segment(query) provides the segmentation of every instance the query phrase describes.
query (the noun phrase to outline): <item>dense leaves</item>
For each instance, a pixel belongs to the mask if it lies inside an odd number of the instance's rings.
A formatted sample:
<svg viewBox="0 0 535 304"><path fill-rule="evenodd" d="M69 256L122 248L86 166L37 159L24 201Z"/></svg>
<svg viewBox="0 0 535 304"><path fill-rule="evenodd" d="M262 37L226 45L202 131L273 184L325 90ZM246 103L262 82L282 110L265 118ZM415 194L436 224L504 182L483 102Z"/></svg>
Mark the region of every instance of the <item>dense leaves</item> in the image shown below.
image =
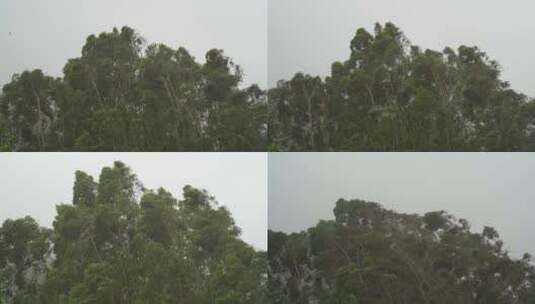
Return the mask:
<svg viewBox="0 0 535 304"><path fill-rule="evenodd" d="M39 297L40 287L45 280L48 262L46 257L51 254L50 242L51 230L40 228L36 222L30 217L26 217L15 220L6 220L0 228L0 303L37 303Z"/></svg>
<svg viewBox="0 0 535 304"><path fill-rule="evenodd" d="M456 51L448 47L442 52L421 49L412 45L395 25L386 22L385 26L376 23L374 34L359 28L350 44L350 58L344 62L332 63L330 76L324 79L298 73L290 80L278 82L277 86L269 91L269 149L274 150L297 151L509 151L534 150L535 102L528 101L527 97L511 89L508 83L500 79L500 66L477 47L460 46Z"/></svg>
<svg viewBox="0 0 535 304"><path fill-rule="evenodd" d="M535 103L524 95L513 90L508 83L500 78L501 66L476 47L461 46L455 50L446 47L442 52L422 49L412 44L394 24L376 25L373 33L359 28L350 43L350 56L346 61L332 63L330 76L323 78L298 73L290 80L282 80L266 94L256 84L244 89L240 84L244 73L221 50L213 49L207 52L204 63L199 63L183 48L173 49L162 44L145 45L144 40L129 27L88 37L79 57L68 60L62 78L54 79L37 70L15 74L11 82L5 85L0 100L0 150L21 151L264 151L535 151Z"/></svg>
<svg viewBox="0 0 535 304"><path fill-rule="evenodd" d="M510 258L496 230L486 226L482 233L472 233L468 222L441 211L428 213L423 216L397 213L383 208L377 203L355 200L347 201L340 198L334 210L335 220L321 221L315 226L300 233L287 234L280 232L269 231L269 284L274 303L324 303L353 304L358 303L377 304L381 303L390 304L413 303L454 304L533 303L535 291L535 268L528 253L521 259Z"/></svg>
<svg viewBox="0 0 535 304"><path fill-rule="evenodd" d="M120 31L114 28L112 32L88 36L80 57L71 59L65 65L63 78L57 79L44 75L41 70L27 71L13 76L12 81L4 86L0 102L0 150L31 151L247 151L266 150L266 104L264 92L256 85L246 88L240 87L243 72L219 49L207 51L205 64L200 64L183 48L173 49L162 44L154 44L144 47L144 40L131 28L123 27Z"/></svg>
<svg viewBox="0 0 535 304"><path fill-rule="evenodd" d="M7 220L0 229L0 303L93 303L97 304L138 303L189 303L196 304L267 303L267 256L265 252L258 252L239 238L240 232L227 209L217 205L217 201L206 192L187 185L183 190L183 198L179 201L163 188L154 191L144 189L130 169L119 161L112 167L103 168L98 183L90 176L80 171L76 172L72 204L59 205L52 230L42 229L29 217L17 220Z"/></svg>

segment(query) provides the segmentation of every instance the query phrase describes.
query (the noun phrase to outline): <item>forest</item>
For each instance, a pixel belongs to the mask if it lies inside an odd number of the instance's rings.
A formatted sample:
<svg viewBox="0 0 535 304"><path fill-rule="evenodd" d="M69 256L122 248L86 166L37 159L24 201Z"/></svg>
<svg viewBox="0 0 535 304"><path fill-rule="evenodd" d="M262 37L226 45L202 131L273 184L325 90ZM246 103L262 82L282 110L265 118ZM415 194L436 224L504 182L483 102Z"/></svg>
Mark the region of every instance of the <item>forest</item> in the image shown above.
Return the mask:
<svg viewBox="0 0 535 304"><path fill-rule="evenodd" d="M69 59L63 69L63 78L54 78L37 69L13 75L12 80L4 85L0 97L0 151L535 151L535 102L525 95L512 89L509 83L501 78L501 66L476 46L446 47L443 51L425 50L411 43L401 30L391 23L376 24L373 34L359 27L350 43L350 55L346 61L332 63L330 75L324 78L298 73L290 80L280 80L275 87L263 91L256 83L244 88L243 81L244 71L219 49L209 50L201 64L183 47L174 49L163 44L149 44L129 26L87 37L79 58Z"/></svg>
<svg viewBox="0 0 535 304"><path fill-rule="evenodd" d="M91 176L81 171L75 173L72 204L59 204L52 229L40 227L32 217L6 220L0 228L0 304L52 304L89 303L100 304L183 303L200 304L267 303L267 253L255 250L240 239L240 229L235 224L230 212L205 191L189 186L183 187L183 199L177 200L166 189L147 190L126 165L116 161L113 166L103 168L97 181Z"/></svg>
<svg viewBox="0 0 535 304"><path fill-rule="evenodd" d="M244 88L242 84L243 72L222 50L214 49L207 51L204 64L199 64L185 48L174 49L162 44L146 45L146 40L127 25L120 30L88 36L82 49L80 57L69 59L63 69L63 78L50 77L38 69L13 75L11 82L3 86L0 98L0 151L252 151L265 150L267 135L266 117L267 111L265 94L256 84Z"/></svg>
<svg viewBox="0 0 535 304"><path fill-rule="evenodd" d="M346 61L332 63L329 76L324 78L298 73L289 80L281 80L268 92L269 112L269 151L535 151L535 101L512 89L509 83L500 78L501 68L498 62L490 58L476 46L461 46L456 49L446 47L443 51L425 50L411 43L401 30L392 23L376 24L373 34L362 28L358 29L350 43L350 55Z"/></svg>
<svg viewBox="0 0 535 304"><path fill-rule="evenodd" d="M525 254L519 260L510 256L496 230L486 226L481 233L471 232L469 222L442 211L429 212L424 215L404 214L383 208L380 204L368 201L339 199L334 208L335 220L322 220L316 225L302 232L288 234L270 230L268 235L269 287L273 303L327 304L410 304L415 303L438 304L528 304L535 303L535 268L531 255Z"/></svg>

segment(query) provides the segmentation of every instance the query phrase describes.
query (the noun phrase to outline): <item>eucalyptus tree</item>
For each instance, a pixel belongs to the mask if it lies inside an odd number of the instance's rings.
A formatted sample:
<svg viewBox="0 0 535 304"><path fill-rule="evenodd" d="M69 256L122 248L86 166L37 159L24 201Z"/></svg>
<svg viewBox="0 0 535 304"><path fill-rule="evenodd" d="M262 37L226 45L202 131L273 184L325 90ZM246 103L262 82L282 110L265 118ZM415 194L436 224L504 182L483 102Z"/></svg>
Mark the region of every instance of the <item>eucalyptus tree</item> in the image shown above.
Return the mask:
<svg viewBox="0 0 535 304"><path fill-rule="evenodd" d="M495 228L485 227L481 233L471 232L468 221L456 218L444 211L430 212L422 216L411 214L403 214L384 209L380 204L358 200L347 200L339 199L334 210L335 220L323 221L305 231L291 234L269 231L269 267L271 292L274 296L274 303L418 303L531 303L535 281L535 268L528 253L519 259L510 257Z"/></svg>
<svg viewBox="0 0 535 304"><path fill-rule="evenodd" d="M330 75L324 79L298 73L289 81L281 80L269 93L269 141L271 149L291 151L307 150L396 151L518 151L531 149L533 132L533 102L528 100L526 96L511 89L509 83L500 79L501 66L476 47L461 46L456 50L447 47L441 52L425 50L411 44L398 27L391 23L376 24L373 34L362 28L358 29L350 43L350 56L346 61L332 63Z"/></svg>
<svg viewBox="0 0 535 304"><path fill-rule="evenodd" d="M17 220L7 220L0 230L0 288L3 296L0 303L103 303L192 303L196 304L229 303L268 303L267 292L267 256L265 252L257 251L240 239L240 231L227 208L218 205L216 199L205 191L189 186L183 187L183 197L178 199L164 189L150 190L145 188L128 166L116 161L113 166L103 168L98 181L80 170L75 173L72 204L57 205L57 213L51 230L41 228L29 217Z"/></svg>
<svg viewBox="0 0 535 304"><path fill-rule="evenodd" d="M34 303L38 302L42 284L46 277L50 254L51 245L50 242L50 230L39 227L35 220L30 217L25 217L17 220L6 220L0 228L0 303Z"/></svg>
<svg viewBox="0 0 535 304"><path fill-rule="evenodd" d="M3 119L2 137L15 136L15 143L13 148L17 149L34 151L35 150L45 150L49 148L52 143L51 140L52 126L55 119L55 105L53 97L53 92L56 80L48 76L45 76L41 70L33 70L14 75L10 83L6 84L3 88L1 107Z"/></svg>
<svg viewBox="0 0 535 304"><path fill-rule="evenodd" d="M245 88L242 83L243 71L222 50L214 49L207 51L204 63L200 63L182 47L175 49L162 44L147 45L145 40L132 28L125 26L119 30L115 28L111 31L89 36L82 48L80 57L69 59L63 69L63 78L56 79L46 76L39 70L27 71L13 77L12 81L3 87L3 93L0 97L0 146L3 150L30 151L251 151L265 150L266 138L267 111L265 93L255 84Z"/></svg>

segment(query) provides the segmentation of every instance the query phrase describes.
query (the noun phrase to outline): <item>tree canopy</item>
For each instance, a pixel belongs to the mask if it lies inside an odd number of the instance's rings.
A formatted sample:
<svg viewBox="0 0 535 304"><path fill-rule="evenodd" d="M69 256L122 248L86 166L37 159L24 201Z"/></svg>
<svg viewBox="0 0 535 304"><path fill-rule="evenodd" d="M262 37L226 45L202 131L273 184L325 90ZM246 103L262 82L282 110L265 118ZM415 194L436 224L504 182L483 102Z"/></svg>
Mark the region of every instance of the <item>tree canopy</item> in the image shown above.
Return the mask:
<svg viewBox="0 0 535 304"><path fill-rule="evenodd" d="M274 231L268 232L269 274L269 287L274 303L383 304L421 303L436 304L462 304L535 303L535 268L530 255L526 253L520 260L510 257L494 227L485 227L481 233L471 232L469 222L464 219L458 219L444 211L430 212L424 215L404 214L384 209L380 204L366 201L339 199L334 210L335 220L321 220L317 225L299 233L288 234Z"/></svg>
<svg viewBox="0 0 535 304"><path fill-rule="evenodd" d="M31 304L93 303L97 304L138 303L190 303L194 304L267 303L267 254L254 249L239 238L240 230L235 224L230 212L205 191L189 186L183 187L183 199L177 200L166 189L150 190L145 189L128 167L119 161L112 166L102 169L98 182L84 172L76 171L72 204L57 205L57 212L52 229L42 228L30 217L14 220L6 220L0 228L0 304Z"/></svg>
<svg viewBox="0 0 535 304"><path fill-rule="evenodd" d="M221 49L210 49L206 54L205 63L201 64L183 48L174 49L162 44L145 45L145 40L130 27L125 26L120 30L114 28L111 32L88 36L79 57L69 59L63 69L63 78L54 78L46 75L40 70L26 71L14 75L10 83L4 85L0 99L0 150L17 151L249 151L266 150L266 95L256 84L244 89L241 84L243 72Z"/></svg>
<svg viewBox="0 0 535 304"><path fill-rule="evenodd" d="M345 62L333 62L329 77L324 78L298 73L290 80L282 80L268 92L269 110L269 150L284 151L518 151L535 149L535 102L524 95L511 89L510 84L500 78L501 67L476 46L461 46L456 50L446 47L442 52L422 49L410 43L401 30L391 23L376 24L373 34L362 28L358 29L350 43L350 56Z"/></svg>
<svg viewBox="0 0 535 304"><path fill-rule="evenodd" d="M0 151L371 151L535 151L535 102L523 94L512 89L509 83L501 78L501 66L476 46L447 47L442 51L426 50L411 44L401 30L391 23L376 24L372 34L363 28L358 29L350 43L350 54L348 60L332 63L330 75L324 78L298 73L290 80L280 80L275 87L265 92L256 83L246 88L241 85L243 72L221 49L207 51L204 63L199 63L182 47L174 49L162 44L147 45L139 34L127 26L87 38L80 57L69 59L64 67L62 79L45 75L41 70L26 71L15 75L3 88L0 98Z"/></svg>

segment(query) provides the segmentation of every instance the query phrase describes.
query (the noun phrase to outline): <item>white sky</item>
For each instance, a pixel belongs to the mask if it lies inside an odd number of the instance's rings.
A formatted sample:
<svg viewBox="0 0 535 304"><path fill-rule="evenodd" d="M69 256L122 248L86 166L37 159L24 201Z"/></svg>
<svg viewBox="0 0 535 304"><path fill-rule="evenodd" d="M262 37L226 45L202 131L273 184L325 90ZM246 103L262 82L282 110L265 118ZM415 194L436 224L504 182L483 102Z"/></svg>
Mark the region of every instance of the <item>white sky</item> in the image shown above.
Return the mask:
<svg viewBox="0 0 535 304"><path fill-rule="evenodd" d="M278 79L289 79L294 73L301 71L309 74L326 76L330 71L331 62L349 59L349 43L358 28L364 27L373 32L374 23L391 21L401 28L413 44L441 51L446 46L457 47L461 45L477 45L491 57L499 62L503 69L503 79L509 81L513 88L535 98L535 83L532 75L535 68L535 19L532 15L535 11L535 1L525 0L494 1L482 0L450 0L446 1L430 0L286 0L269 0L268 31L268 82L271 87Z"/></svg>
<svg viewBox="0 0 535 304"><path fill-rule="evenodd" d="M162 187L171 192L177 198L182 198L182 187L189 184L197 188L205 189L217 199L220 204L229 208L237 224L242 230L242 239L258 249L267 250L267 154L263 153L0 153L0 224L7 218L17 218L29 215L33 217L43 226L50 227L56 214L55 205L62 203L71 203L75 170L81 170L91 175L97 180L101 169L106 166L112 166L114 160L120 160L130 167L145 187L155 189Z"/></svg>
<svg viewBox="0 0 535 304"><path fill-rule="evenodd" d="M265 88L267 79L267 0L234 0L230 1L208 0L153 0L149 1L137 0L94 0L90 1L74 0L18 0L14 1L0 0L0 87L11 79L12 73L19 73L26 69L40 68L46 73L55 76L62 76L62 69L69 58L78 57L88 35L112 30L114 26L119 28L126 24L132 27L145 37L148 43L164 43L174 48L184 46L200 62L204 62L204 56L210 48L220 48L238 64L242 67L245 74L245 84L256 83Z"/></svg>
<svg viewBox="0 0 535 304"><path fill-rule="evenodd" d="M270 153L268 157L268 216L270 229L292 232L300 231L314 225L321 219L333 219L333 209L338 198L361 199L380 203L386 208L405 213L423 214L430 211L444 210L459 218L466 218L472 225L472 231L481 232L484 225L495 227L513 255L519 258L525 251L535 255L535 188L533 184L535 177L535 156L529 153L446 153Z"/></svg>

